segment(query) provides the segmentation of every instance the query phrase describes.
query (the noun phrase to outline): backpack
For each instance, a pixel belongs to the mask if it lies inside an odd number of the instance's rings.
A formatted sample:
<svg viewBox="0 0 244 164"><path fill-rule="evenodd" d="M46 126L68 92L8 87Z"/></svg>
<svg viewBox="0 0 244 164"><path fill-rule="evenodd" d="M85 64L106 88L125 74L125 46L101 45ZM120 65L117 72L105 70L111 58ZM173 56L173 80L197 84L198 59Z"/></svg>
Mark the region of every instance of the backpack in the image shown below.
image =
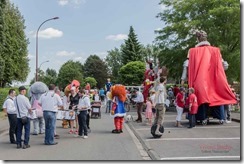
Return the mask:
<svg viewBox="0 0 244 164"><path fill-rule="evenodd" d="M36 109L36 114L38 118L41 117L43 117L43 112L42 107L38 104L38 100L35 99L33 103L33 106L32 107Z"/></svg>

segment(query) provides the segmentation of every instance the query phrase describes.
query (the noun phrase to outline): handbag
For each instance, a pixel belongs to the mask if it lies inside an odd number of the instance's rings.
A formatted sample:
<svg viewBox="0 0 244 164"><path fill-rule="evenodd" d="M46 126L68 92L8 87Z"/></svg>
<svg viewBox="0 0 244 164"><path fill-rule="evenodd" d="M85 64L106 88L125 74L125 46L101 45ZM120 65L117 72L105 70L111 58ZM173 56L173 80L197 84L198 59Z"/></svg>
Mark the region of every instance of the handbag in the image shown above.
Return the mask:
<svg viewBox="0 0 244 164"><path fill-rule="evenodd" d="M21 118L21 120L22 124L26 124L28 121L28 117L26 116L21 117L18 105L17 98L16 96L17 111L18 110L19 115Z"/></svg>

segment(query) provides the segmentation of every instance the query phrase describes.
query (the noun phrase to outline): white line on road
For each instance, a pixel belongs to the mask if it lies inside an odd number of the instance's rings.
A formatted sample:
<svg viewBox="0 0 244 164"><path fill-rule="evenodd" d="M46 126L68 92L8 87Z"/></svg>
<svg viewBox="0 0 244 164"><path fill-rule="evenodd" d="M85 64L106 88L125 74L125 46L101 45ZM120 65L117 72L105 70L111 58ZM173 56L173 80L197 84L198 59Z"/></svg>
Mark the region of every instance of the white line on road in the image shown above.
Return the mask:
<svg viewBox="0 0 244 164"><path fill-rule="evenodd" d="M139 150L141 157L145 160L151 160L151 159L146 151L143 147L142 145L135 135L132 131L128 126L127 124L124 124L125 127L131 136L133 140L136 145L138 150Z"/></svg>
<svg viewBox="0 0 244 164"><path fill-rule="evenodd" d="M217 126L211 127L207 126L209 127L196 127L193 129L215 129L218 128L216 129L225 128L240 128L240 126ZM178 129L176 130L184 129L186 128L163 128L166 130L171 130ZM147 130L148 131L149 129L149 132L151 128L139 128L135 130Z"/></svg>
<svg viewBox="0 0 244 164"><path fill-rule="evenodd" d="M199 157L171 157L161 158L161 160L191 160L196 159L194 160L207 159L226 159L231 158L231 159L235 158L233 159L239 159L240 161L240 156L203 156Z"/></svg>
<svg viewBox="0 0 244 164"><path fill-rule="evenodd" d="M150 139L146 139L146 141L156 141L160 140L171 141L175 141L180 140L178 141L183 140L240 140L240 138L238 137L234 137L232 138L162 138L154 139L156 138Z"/></svg>

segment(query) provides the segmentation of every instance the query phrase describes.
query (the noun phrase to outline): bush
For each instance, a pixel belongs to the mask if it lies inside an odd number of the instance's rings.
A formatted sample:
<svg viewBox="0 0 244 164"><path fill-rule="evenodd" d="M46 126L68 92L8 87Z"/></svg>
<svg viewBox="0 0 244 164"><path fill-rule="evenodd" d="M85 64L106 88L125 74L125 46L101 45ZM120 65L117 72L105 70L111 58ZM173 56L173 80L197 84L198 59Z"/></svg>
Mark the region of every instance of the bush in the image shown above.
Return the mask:
<svg viewBox="0 0 244 164"><path fill-rule="evenodd" d="M0 111L4 110L2 108L2 107L5 100L8 95L9 89L12 89L10 88L0 88ZM12 88L15 89L17 95L18 93L18 88Z"/></svg>

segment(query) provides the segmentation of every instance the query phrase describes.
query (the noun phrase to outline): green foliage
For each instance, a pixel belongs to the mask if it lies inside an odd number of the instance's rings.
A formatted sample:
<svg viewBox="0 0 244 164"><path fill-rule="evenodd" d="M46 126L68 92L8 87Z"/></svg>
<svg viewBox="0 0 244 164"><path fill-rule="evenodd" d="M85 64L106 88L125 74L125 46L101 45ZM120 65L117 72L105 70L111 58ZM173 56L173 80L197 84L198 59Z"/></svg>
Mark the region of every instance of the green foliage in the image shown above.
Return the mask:
<svg viewBox="0 0 244 164"><path fill-rule="evenodd" d="M122 55L120 50L117 48L114 49L109 51L108 50L108 55L107 55L105 60L108 67L109 72L108 72L110 77L112 78L115 83L117 83L119 79L118 76L119 78L119 69L121 68L122 64L121 59Z"/></svg>
<svg viewBox="0 0 244 164"><path fill-rule="evenodd" d="M62 65L59 71L58 77L57 79L57 83L60 88L64 88L74 80L74 79L79 81L81 83L83 79L83 71L82 69L83 67L81 63L77 61L75 62L70 60L68 61Z"/></svg>
<svg viewBox="0 0 244 164"><path fill-rule="evenodd" d="M49 69L49 67L46 71L45 75L43 76L42 81L43 82L48 86L51 84L56 84L57 80L58 76L57 78L57 74L56 70L52 69Z"/></svg>
<svg viewBox="0 0 244 164"><path fill-rule="evenodd" d="M121 68L119 71L119 75L120 79L119 83L123 84L124 85L130 85L134 86L141 85L142 83L145 70L145 63L144 63L140 61L133 61L135 62L130 62L123 66Z"/></svg>
<svg viewBox="0 0 244 164"><path fill-rule="evenodd" d="M96 87L97 83L96 79L92 77L86 77L84 80L84 82L85 86L88 82L89 83L91 88L92 88Z"/></svg>
<svg viewBox="0 0 244 164"><path fill-rule="evenodd" d="M84 76L87 77L94 77L96 79L97 83L97 87L99 88L103 87L106 82L106 80L108 76L108 70L107 66L104 61L103 61L96 55L90 55L87 59L85 63L84 64Z"/></svg>
<svg viewBox="0 0 244 164"><path fill-rule="evenodd" d="M128 38L129 39L125 40L125 45L121 47L122 55L122 64L124 65L128 63L128 62L135 61L143 61L143 57L141 53L141 46L137 39L137 35L136 35L132 26L130 26L130 28Z"/></svg>
<svg viewBox="0 0 244 164"><path fill-rule="evenodd" d="M0 46L1 44L1 51L0 55L3 60L4 58L5 64L4 71L2 80L0 78L0 83L2 87L6 85L7 84L11 84L13 80L14 81L18 81L23 82L25 81L29 72L29 68L28 65L29 59L27 58L28 54L27 47L28 43L29 43L24 31L25 30L24 19L18 9L14 5L9 2L11 1L6 1L6 6L5 4L3 9L2 7L0 12L2 16L0 21L3 22L3 23L0 29L1 39Z"/></svg>
<svg viewBox="0 0 244 164"><path fill-rule="evenodd" d="M194 47L196 43L196 37L192 36L190 31L193 29L202 29L208 33L208 40L211 44L220 48L224 60L227 60L230 65L226 73L229 80L240 80L240 2L235 0L165 0L161 0L159 5L163 5L167 8L157 15L164 23L165 25L163 29L155 32L158 33L156 40L161 49L160 61L169 68L169 76L176 78L180 78L182 71L182 66L183 62L186 58L189 48Z"/></svg>
<svg viewBox="0 0 244 164"><path fill-rule="evenodd" d="M9 89L15 89L17 95L18 93L18 88L0 88L0 111L2 111L2 107L5 100L8 95Z"/></svg>

